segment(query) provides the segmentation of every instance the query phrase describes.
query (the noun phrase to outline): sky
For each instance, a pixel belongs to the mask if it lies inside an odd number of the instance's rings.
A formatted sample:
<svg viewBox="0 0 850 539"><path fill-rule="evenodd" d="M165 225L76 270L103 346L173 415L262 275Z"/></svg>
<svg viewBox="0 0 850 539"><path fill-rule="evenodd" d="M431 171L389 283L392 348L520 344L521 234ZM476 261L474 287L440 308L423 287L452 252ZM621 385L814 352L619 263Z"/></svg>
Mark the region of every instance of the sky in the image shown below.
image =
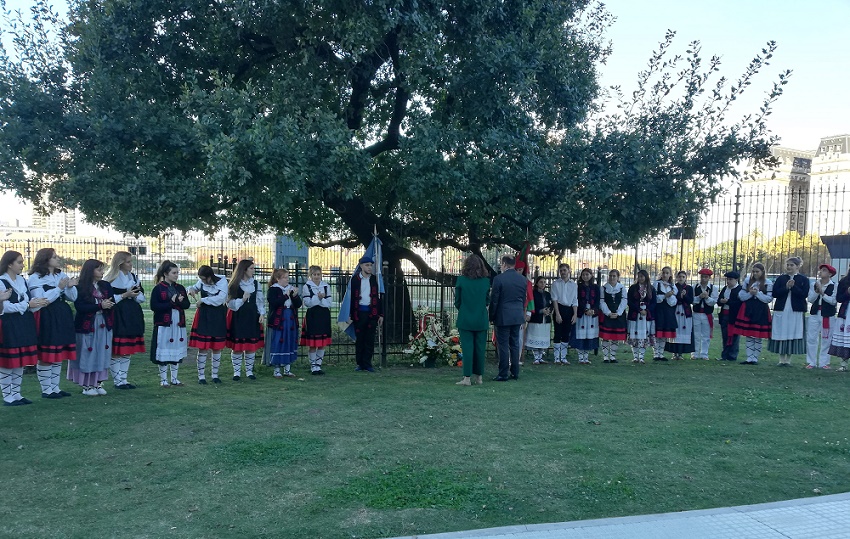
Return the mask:
<svg viewBox="0 0 850 539"><path fill-rule="evenodd" d="M850 0L813 0L805 3L794 0L609 0L604 4L617 19L607 33L614 50L606 65L600 67L601 83L606 86L620 85L626 93L633 89L637 76L669 28L677 32L673 47L674 52L684 53L691 41L700 40L706 62L713 54L722 57L721 73L733 80L743 73L750 60L771 40L778 42L778 49L770 66L757 78L732 111L734 118L756 111L780 72L788 68L793 72L784 94L774 106L768 125L774 134L779 135L781 145L804 150L815 150L821 137L850 133L850 62L847 57L849 39L846 27L850 17ZM18 218L22 227L29 224L31 211L7 192L0 194L5 220ZM24 0L6 0L7 8L27 10L33 2ZM64 0L55 0L53 4L60 12L66 9Z"/></svg>

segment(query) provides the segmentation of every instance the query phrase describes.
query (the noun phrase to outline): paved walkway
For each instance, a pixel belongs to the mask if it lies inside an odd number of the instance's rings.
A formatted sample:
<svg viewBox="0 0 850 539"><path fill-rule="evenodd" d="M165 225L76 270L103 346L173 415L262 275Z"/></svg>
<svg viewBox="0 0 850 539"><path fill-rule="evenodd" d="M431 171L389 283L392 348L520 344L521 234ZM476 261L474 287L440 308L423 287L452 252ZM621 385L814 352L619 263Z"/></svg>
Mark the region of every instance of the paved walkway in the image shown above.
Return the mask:
<svg viewBox="0 0 850 539"><path fill-rule="evenodd" d="M416 536L395 539L586 539L787 539L850 539L850 493L753 505L704 510L548 524L526 525Z"/></svg>

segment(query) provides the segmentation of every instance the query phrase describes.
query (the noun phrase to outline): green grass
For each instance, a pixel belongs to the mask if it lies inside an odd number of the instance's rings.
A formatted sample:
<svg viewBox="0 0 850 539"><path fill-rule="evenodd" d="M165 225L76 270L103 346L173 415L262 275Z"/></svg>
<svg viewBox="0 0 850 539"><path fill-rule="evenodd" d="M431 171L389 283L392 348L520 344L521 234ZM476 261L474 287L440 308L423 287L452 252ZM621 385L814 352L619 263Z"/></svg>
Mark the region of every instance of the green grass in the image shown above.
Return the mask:
<svg viewBox="0 0 850 539"><path fill-rule="evenodd" d="M86 398L63 381L74 397L57 401L38 399L32 406L0 409L0 445L7 493L0 507L0 537L240 537L368 538L739 505L850 491L850 420L844 409L850 376L832 371L808 370L773 367L769 357L758 367L691 361L633 366L623 348L617 365L605 365L597 358L591 367L525 366L519 382L458 387L459 368L424 369L395 366L375 374L354 373L348 363L328 367L325 377L311 377L302 359L294 369L301 379L276 380L262 367L257 381L230 382L228 360L223 364L223 385L198 386L191 360L180 369L185 388L159 389L157 369L143 357L134 358L129 379L141 386L136 391L111 391L106 397ZM31 399L39 394L35 375L26 375L23 390Z"/></svg>

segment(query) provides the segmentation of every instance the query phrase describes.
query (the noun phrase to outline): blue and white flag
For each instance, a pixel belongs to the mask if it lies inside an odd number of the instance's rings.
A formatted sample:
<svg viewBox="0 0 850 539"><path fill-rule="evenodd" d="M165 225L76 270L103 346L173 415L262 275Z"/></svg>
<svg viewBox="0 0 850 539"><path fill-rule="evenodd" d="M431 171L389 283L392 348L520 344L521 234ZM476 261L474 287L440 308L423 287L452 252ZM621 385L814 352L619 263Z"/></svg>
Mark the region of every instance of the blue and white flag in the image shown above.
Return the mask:
<svg viewBox="0 0 850 539"><path fill-rule="evenodd" d="M382 273L382 243L376 233L363 256L374 259L373 270L373 274L377 277L379 293L384 294L385 288ZM348 323L350 314L352 290L351 289L351 284L353 277L360 274L360 268L359 263L355 269L351 280L348 282L345 295L340 307L338 318L338 323L342 325L347 325L344 331L351 339L356 341L356 336L353 325Z"/></svg>

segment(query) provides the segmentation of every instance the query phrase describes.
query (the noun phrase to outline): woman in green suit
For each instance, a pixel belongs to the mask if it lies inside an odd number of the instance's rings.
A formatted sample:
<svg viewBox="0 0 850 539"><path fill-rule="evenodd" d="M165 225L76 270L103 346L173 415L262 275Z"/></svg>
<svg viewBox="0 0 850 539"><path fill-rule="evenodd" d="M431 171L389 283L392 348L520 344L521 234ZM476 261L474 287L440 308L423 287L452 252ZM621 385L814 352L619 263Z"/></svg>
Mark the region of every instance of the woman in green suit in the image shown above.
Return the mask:
<svg viewBox="0 0 850 539"><path fill-rule="evenodd" d="M474 383L481 384L483 379L487 338L489 326L488 308L490 297L490 283L489 276L483 261L479 256L473 254L465 259L461 276L457 277L455 293L455 305L458 309L458 315L456 323L463 352L463 379L456 385L473 386L472 375L476 377Z"/></svg>

